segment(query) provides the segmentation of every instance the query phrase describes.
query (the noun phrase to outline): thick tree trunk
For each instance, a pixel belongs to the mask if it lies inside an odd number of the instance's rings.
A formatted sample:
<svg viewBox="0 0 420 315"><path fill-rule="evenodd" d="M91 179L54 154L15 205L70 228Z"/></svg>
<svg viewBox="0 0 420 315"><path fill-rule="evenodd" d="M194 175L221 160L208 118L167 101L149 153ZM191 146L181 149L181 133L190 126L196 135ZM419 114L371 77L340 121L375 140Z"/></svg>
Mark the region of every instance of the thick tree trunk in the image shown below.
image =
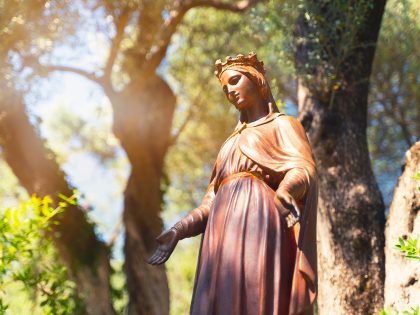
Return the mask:
<svg viewBox="0 0 420 315"><path fill-rule="evenodd" d="M111 301L109 279L110 272L109 257L109 251L104 244L97 239L92 224L88 223L86 216L82 209L76 206L69 205L63 213L57 216L58 225L53 225L53 239L59 251L60 255L68 269L71 277L77 284L78 291L85 303L87 312L92 315L108 315L115 314ZM0 144L7 162L23 187L31 194L42 196L48 195L58 202L58 192L67 196L72 195L72 191L65 179L65 174L61 171L54 158L54 154L46 149L38 134L30 123L20 95L9 95L1 100L0 111Z"/></svg>
<svg viewBox="0 0 420 315"><path fill-rule="evenodd" d="M323 69L318 69L315 74L319 81L309 83L304 75L299 79L298 92L299 118L306 130L316 159L320 182L320 188L318 216L318 309L320 315L339 314L375 314L382 308L384 272L384 236L384 206L380 192L371 168L366 138L368 82L377 39L384 7L384 1L372 1L372 7L367 13L365 25L357 33L357 46L338 69L345 82L338 88L331 87L327 90L321 90L324 85ZM308 33L312 33L303 12L297 23L296 34L297 41L296 68L303 73L314 47L307 43ZM333 51L340 51L342 43L331 40ZM313 6L326 4L311 1ZM321 7L319 12L325 12L326 7ZM324 21L329 19L327 14Z"/></svg>
<svg viewBox="0 0 420 315"><path fill-rule="evenodd" d="M170 134L176 99L170 87L159 77L154 75L149 77L146 84L133 93L122 93L115 97L110 96L114 109L114 131L126 153L132 167L130 176L125 190L124 217L124 222L126 230L124 250L125 256L125 269L129 294L129 314L142 315L163 315L169 313L169 290L164 266L155 267L147 264L146 260L153 252L157 245L155 238L161 233L163 225L160 216L162 198L160 183L163 172L164 158L170 143Z"/></svg>
<svg viewBox="0 0 420 315"><path fill-rule="evenodd" d="M412 178L420 171L420 142L416 142L406 154L406 162L404 171L395 189L392 203L390 209L386 230L386 245L385 252L386 258L385 303L386 306L391 306L397 310L402 311L407 310L411 307L418 306L420 299L420 262L406 259L400 252L395 249L399 237L405 238L409 237L416 238L420 237L420 190L418 189L420 182Z"/></svg>

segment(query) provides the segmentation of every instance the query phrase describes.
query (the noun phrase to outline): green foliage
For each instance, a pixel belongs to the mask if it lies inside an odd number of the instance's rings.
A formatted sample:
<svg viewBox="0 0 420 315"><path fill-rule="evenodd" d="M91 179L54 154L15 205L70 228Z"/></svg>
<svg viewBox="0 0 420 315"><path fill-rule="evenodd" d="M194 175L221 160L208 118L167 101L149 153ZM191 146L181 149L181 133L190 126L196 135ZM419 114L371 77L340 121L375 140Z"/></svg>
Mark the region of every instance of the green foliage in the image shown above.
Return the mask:
<svg viewBox="0 0 420 315"><path fill-rule="evenodd" d="M418 306L415 308L411 307L410 310L407 310L400 312L396 310L391 307L389 307L385 310L381 310L379 313L379 315L419 315L419 308Z"/></svg>
<svg viewBox="0 0 420 315"><path fill-rule="evenodd" d="M395 248L404 253L406 259L420 260L420 249L418 245L418 239L414 239L410 237L406 239L399 237L399 243L395 245Z"/></svg>
<svg viewBox="0 0 420 315"><path fill-rule="evenodd" d="M126 288L126 283L125 276L123 268L123 263L120 261L111 261L112 274L110 279L111 289L111 297L114 308L117 314L123 315L127 314L128 294Z"/></svg>
<svg viewBox="0 0 420 315"><path fill-rule="evenodd" d="M13 309L19 308L23 305L16 305L16 300L9 294L19 287L31 297L32 303L28 301L25 313L48 314L54 315L65 314L83 314L83 307L76 295L76 291L74 283L68 280L67 272L64 266L59 263L59 257L52 245L52 241L48 234L51 230L51 225L56 223L53 218L65 209L67 202L60 202L59 207L52 207L52 200L48 197L42 198L33 197L28 201L23 203L17 208L9 208L0 212L0 314L13 314ZM67 201L74 202L74 198L66 198Z"/></svg>
<svg viewBox="0 0 420 315"><path fill-rule="evenodd" d="M395 248L403 253L405 258L408 259L420 261L420 249L418 246L418 239L414 239L410 237L406 239L399 237L399 242L395 246ZM386 310L381 310L378 315L420 315L420 306L414 307L410 307L410 310L407 310L400 312L389 306Z"/></svg>
<svg viewBox="0 0 420 315"><path fill-rule="evenodd" d="M420 173L416 173L415 177L414 175L413 178L414 179L420 181ZM420 190L420 186L418 186L417 189Z"/></svg>
<svg viewBox="0 0 420 315"><path fill-rule="evenodd" d="M358 62L361 62L356 58L350 58L360 46L359 35L365 26L367 11L373 7L373 0L367 0L352 2L346 0L324 1L300 0L298 6L300 10L301 17L308 26L308 31L296 38L295 43L298 45L303 43L310 48L305 56L306 60L297 70L299 76L303 78L310 89L325 95L342 89L348 88L346 78L351 70L357 73Z"/></svg>

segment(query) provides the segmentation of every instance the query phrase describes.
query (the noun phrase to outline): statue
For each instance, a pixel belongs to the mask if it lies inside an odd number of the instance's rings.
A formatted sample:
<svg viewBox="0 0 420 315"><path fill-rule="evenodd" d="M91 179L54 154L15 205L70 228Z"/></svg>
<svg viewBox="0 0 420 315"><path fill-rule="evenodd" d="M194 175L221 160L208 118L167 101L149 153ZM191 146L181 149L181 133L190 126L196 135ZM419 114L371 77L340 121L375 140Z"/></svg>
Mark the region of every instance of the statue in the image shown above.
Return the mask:
<svg viewBox="0 0 420 315"><path fill-rule="evenodd" d="M157 237L159 247L149 259L151 265L162 264L168 259L179 240L203 233L200 249L190 313L194 315L235 314L261 315L272 314L286 315L311 314L316 292L316 234L317 178L315 165L308 140L301 124L294 118L279 113L266 78L263 62L259 61L255 53L251 53L247 56L239 55L234 58L228 57L225 62L216 61L216 74L228 99L240 111L240 119L234 131L223 144L218 155L207 191L200 206L192 211L169 230Z"/></svg>

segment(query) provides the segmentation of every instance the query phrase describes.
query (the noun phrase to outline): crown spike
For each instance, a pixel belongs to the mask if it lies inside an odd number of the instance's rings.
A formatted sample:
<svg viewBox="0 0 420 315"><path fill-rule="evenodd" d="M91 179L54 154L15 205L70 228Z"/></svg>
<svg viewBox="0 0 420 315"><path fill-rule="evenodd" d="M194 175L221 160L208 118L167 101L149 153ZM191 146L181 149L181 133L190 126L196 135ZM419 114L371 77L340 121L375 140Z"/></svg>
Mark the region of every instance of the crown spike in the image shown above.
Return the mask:
<svg viewBox="0 0 420 315"><path fill-rule="evenodd" d="M263 74L265 74L264 63L258 60L256 52L251 52L246 56L239 54L233 58L228 55L223 63L219 58L215 63L215 75L220 79L221 74L226 70L233 67L237 65L248 66L254 67L257 70Z"/></svg>

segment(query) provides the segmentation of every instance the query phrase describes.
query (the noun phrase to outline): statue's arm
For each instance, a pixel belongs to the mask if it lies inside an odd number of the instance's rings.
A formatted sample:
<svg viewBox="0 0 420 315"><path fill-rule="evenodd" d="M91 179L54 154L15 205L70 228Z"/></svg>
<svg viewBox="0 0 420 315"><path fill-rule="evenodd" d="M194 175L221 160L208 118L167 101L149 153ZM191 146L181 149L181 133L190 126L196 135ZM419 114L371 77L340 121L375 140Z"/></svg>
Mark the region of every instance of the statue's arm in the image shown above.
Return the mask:
<svg viewBox="0 0 420 315"><path fill-rule="evenodd" d="M309 187L309 183L304 169L300 168L295 168L288 170L276 191L275 204L280 213L285 219L288 227L294 226L300 219L301 214L298 206L297 201L301 200L305 195Z"/></svg>
<svg viewBox="0 0 420 315"><path fill-rule="evenodd" d="M198 207L193 210L186 216L181 220L175 224L173 228L177 230L179 235L179 240L189 237L195 236L203 233L206 227L207 221L212 204L215 196L214 189L214 178L209 186L203 199L199 207Z"/></svg>
<svg viewBox="0 0 420 315"><path fill-rule="evenodd" d="M154 265L159 265L167 261L175 248L179 240L197 235L201 233L205 230L209 213L215 196L214 189L214 178L209 186L200 206L191 211L190 213L177 223L170 229L164 232L156 238L159 245L153 255L148 259L148 263Z"/></svg>
<svg viewBox="0 0 420 315"><path fill-rule="evenodd" d="M302 168L293 168L288 171L279 185L278 190L283 190L288 192L296 201L301 200L304 196L309 187L308 176L307 178L306 171Z"/></svg>
<svg viewBox="0 0 420 315"><path fill-rule="evenodd" d="M315 165L309 142L306 135L303 127L296 118L284 116L281 121L280 130L282 135L281 139L283 140L282 145L283 154L287 155L291 166L287 171L276 192L275 202L278 209L286 221L288 226L291 227L299 221L301 214L297 202L303 199L309 190L311 178L313 178L315 171Z"/></svg>

